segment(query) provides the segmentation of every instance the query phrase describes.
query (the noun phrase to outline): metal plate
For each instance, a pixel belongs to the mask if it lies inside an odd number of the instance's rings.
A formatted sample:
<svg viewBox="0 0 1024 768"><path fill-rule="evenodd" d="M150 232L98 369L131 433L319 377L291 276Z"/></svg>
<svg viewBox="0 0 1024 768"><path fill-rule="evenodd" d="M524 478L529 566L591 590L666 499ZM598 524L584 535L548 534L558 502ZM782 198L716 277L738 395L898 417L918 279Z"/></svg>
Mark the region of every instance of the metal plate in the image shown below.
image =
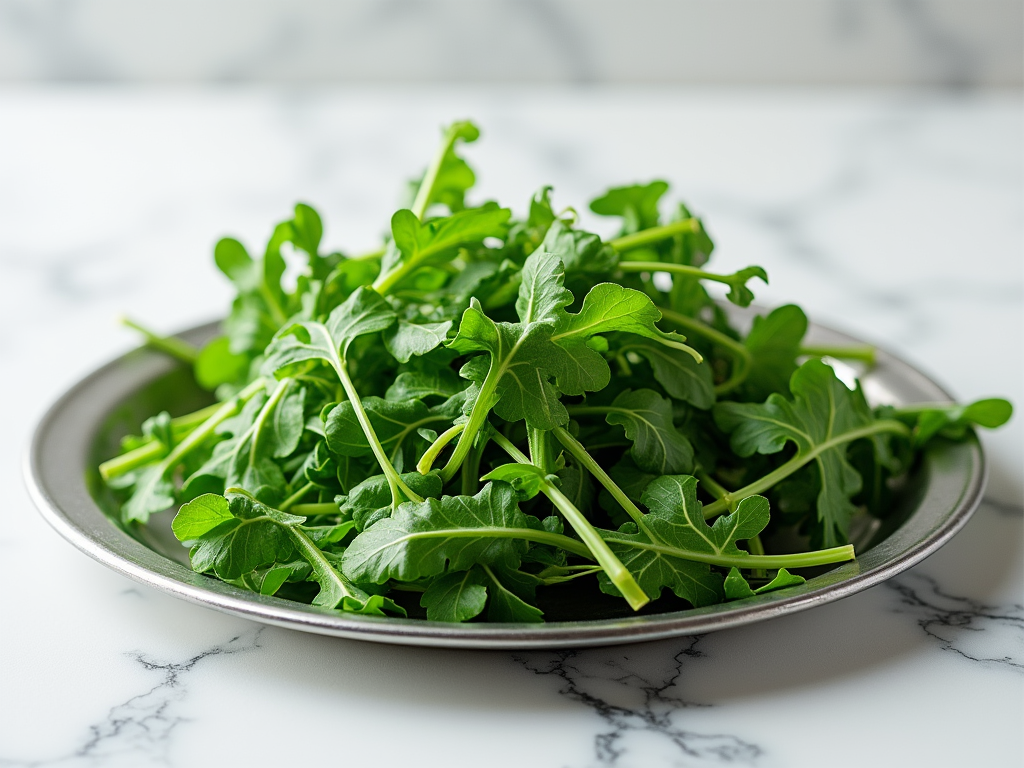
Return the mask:
<svg viewBox="0 0 1024 768"><path fill-rule="evenodd" d="M856 560L819 574L798 587L699 609L599 620L554 622L541 625L473 623L453 624L344 614L246 591L191 571L186 554L170 533L170 513L155 517L148 528L126 530L105 514L104 489L95 468L104 448L162 408L180 414L205 404L189 373L164 356L144 349L125 355L94 372L65 393L42 418L34 434L25 466L26 482L36 505L50 524L81 551L126 576L198 604L268 624L329 635L395 644L474 648L542 648L608 645L695 634L744 625L830 603L882 582L916 564L945 544L964 525L980 502L985 482L985 460L977 439L939 445L925 453L906 492L884 531L871 531ZM871 404L947 401L951 398L935 382L896 357L879 350L876 367L860 377ZM861 343L847 335L812 324L807 343L845 345ZM217 324L211 323L180 334L186 340L199 345L216 333Z"/></svg>

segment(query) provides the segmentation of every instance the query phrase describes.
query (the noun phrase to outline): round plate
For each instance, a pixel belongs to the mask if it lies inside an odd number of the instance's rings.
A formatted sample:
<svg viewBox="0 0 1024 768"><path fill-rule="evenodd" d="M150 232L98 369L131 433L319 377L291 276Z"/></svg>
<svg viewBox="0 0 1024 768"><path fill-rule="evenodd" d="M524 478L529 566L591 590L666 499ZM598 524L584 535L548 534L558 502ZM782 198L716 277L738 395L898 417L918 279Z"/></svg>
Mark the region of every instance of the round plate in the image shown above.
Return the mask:
<svg viewBox="0 0 1024 768"><path fill-rule="evenodd" d="M161 410L182 414L206 404L209 397L197 389L189 371L163 355L142 348L109 363L69 389L42 418L34 434L26 464L26 479L32 498L48 522L71 543L90 556L126 576L198 604L268 624L329 635L397 644L474 648L549 648L617 644L701 633L743 625L812 608L856 593L906 570L940 548L965 524L981 499L985 481L984 456L976 438L938 445L926 452L896 507L881 529L868 527L851 537L858 546L858 558L810 579L797 587L703 608L602 620L553 622L540 625L479 623L455 624L345 614L250 592L192 571L187 564L187 553L170 534L171 513L155 516L149 527L125 529L103 510L115 510L97 473L97 463L115 453L118 439ZM944 401L952 399L936 383L900 359L879 350L876 366L859 377L872 405ZM862 343L844 334L812 324L807 343L838 346ZM217 333L217 322L186 331L181 338L200 345ZM840 377L858 372L836 362Z"/></svg>

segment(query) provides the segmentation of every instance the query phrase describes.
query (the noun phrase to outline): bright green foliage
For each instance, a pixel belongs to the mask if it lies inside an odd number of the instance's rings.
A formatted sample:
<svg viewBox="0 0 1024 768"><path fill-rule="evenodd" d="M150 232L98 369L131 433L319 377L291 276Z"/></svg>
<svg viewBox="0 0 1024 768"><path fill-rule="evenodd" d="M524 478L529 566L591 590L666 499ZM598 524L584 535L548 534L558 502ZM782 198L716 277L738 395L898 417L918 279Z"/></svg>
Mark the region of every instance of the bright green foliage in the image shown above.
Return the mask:
<svg viewBox="0 0 1024 768"><path fill-rule="evenodd" d="M194 570L266 596L311 603L316 609L447 621L535 622L565 619L619 594L625 614L669 592L697 607L769 592L802 582L788 571L850 560L853 547L843 546L855 515L885 516L922 446L970 437L973 426L997 427L1011 417L1011 405L995 398L964 405L932 403L870 409L860 389L850 391L819 358L835 350L801 347L808 323L800 308L791 304L754 317L748 333L729 304L712 301L705 284L725 284L729 303L747 307L766 271L754 265L726 275L705 269L715 247L701 220L683 203L669 204L664 180L612 188L589 203L592 212L620 221L619 235L609 241L578 226L576 209L556 205L550 186L536 192L520 216L496 203L473 200L474 171L460 153L480 132L465 120L447 127L406 208L393 212L379 249L350 257L326 247L324 223L315 209L300 202L257 251L230 237L216 243L214 261L236 290L221 332L201 349L141 329L150 348L172 354L218 402L191 414L156 413L122 441L122 453L102 463L99 473L119 503L121 526L145 525L153 515L179 505L171 530L188 547ZM811 550L786 554L751 554L795 535L809 535Z"/></svg>

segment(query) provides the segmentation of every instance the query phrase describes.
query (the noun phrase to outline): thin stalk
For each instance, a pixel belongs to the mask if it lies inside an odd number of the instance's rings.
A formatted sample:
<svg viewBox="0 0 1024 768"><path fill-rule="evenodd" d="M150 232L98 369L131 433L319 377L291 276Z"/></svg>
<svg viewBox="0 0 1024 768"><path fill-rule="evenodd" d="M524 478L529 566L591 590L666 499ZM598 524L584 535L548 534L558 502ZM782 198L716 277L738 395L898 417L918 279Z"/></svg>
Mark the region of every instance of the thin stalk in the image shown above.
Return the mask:
<svg viewBox="0 0 1024 768"><path fill-rule="evenodd" d="M146 340L146 344L154 349L161 351L189 365L194 365L198 356L198 349L192 345L178 338L171 336L161 336L155 333L127 317L121 317L121 323L125 326L142 333Z"/></svg>
<svg viewBox="0 0 1024 768"><path fill-rule="evenodd" d="M728 493L717 501L703 508L704 517L708 519L731 509L739 502L748 497L762 493L795 472L826 451L857 439L880 433L893 433L910 437L911 429L900 422L892 420L880 420L864 427L841 434L816 446L806 454L799 454L771 472L741 489Z"/></svg>
<svg viewBox="0 0 1024 768"><path fill-rule="evenodd" d="M550 473L553 465L550 448L550 444L548 440L546 431L531 427L528 427L527 433L530 455L533 464L540 468L546 473Z"/></svg>
<svg viewBox="0 0 1024 768"><path fill-rule="evenodd" d="M626 600L635 611L650 601L632 575L621 562L598 532L564 494L546 481L542 481L541 486L542 491L567 520ZM491 438L519 463L528 464L533 463L505 437L495 431Z"/></svg>
<svg viewBox="0 0 1024 768"><path fill-rule="evenodd" d="M100 464L99 471L102 478L108 480L158 459L169 448L155 438L151 438L148 442L139 447ZM216 412L223 404L217 403L190 414L175 418L171 420L172 433L176 441L179 441Z"/></svg>
<svg viewBox="0 0 1024 768"><path fill-rule="evenodd" d="M330 582L342 593L343 597L357 597L347 580L342 577L308 536L296 526L285 526L291 536L304 559L308 562L322 583L321 588L322 592L327 591L323 583ZM318 604L314 598L314 605Z"/></svg>
<svg viewBox="0 0 1024 768"><path fill-rule="evenodd" d="M453 146L459 135L459 124L453 124L446 132L439 148L425 174L417 190L411 209L417 218L421 219L426 211L433 193L439 172L446 156Z"/></svg>
<svg viewBox="0 0 1024 768"><path fill-rule="evenodd" d="M467 456L477 434L485 423L490 409L493 396L503 372L502 366L492 359L492 362L473 407L468 421L450 458L441 473L442 480L446 483L452 479Z"/></svg>
<svg viewBox="0 0 1024 768"><path fill-rule="evenodd" d="M876 362L876 349L868 345L861 346L838 347L830 346L801 346L798 354L813 357L831 357L836 359L855 360L863 362L869 366L874 366Z"/></svg>
<svg viewBox="0 0 1024 768"><path fill-rule="evenodd" d="M460 490L462 495L471 496L475 495L479 488L479 481L480 473L479 469L483 451L486 444L487 437L481 437L482 445L473 447L469 453L461 468L461 477Z"/></svg>
<svg viewBox="0 0 1024 768"><path fill-rule="evenodd" d="M250 445L248 465L253 468L257 458L259 445L264 425L277 406L284 397L293 383L291 379L285 378L278 385L272 395L264 405L253 424L253 438Z"/></svg>
<svg viewBox="0 0 1024 768"><path fill-rule="evenodd" d="M431 470L434 462L440 453L448 444L453 439L465 429L465 423L454 425L437 437L433 443L424 452L416 466L418 472L425 475Z"/></svg>
<svg viewBox="0 0 1024 768"><path fill-rule="evenodd" d="M419 503L424 499L409 488L397 473L386 454L371 424L358 394L349 376L344 358L337 356L332 365L337 373L358 421L383 472L388 482L392 497L392 508L396 508L401 503L399 492L411 501Z"/></svg>
<svg viewBox="0 0 1024 768"><path fill-rule="evenodd" d="M553 431L554 436L579 463L589 471L623 508L626 512L641 529L647 530L643 513L636 505L621 489L589 453L584 446L580 443L564 428L556 427Z"/></svg>
<svg viewBox="0 0 1024 768"><path fill-rule="evenodd" d="M700 232L700 222L693 217L661 226L648 229L614 239L608 242L615 250L621 253L650 245L681 234Z"/></svg>
<svg viewBox="0 0 1024 768"><path fill-rule="evenodd" d="M333 502L326 502L322 503L296 504L290 508L292 514L309 517L335 514L339 514L340 510L337 504Z"/></svg>
<svg viewBox="0 0 1024 768"><path fill-rule="evenodd" d="M165 476L171 470L178 465L185 456L194 448L207 439L222 422L238 413L244 403L265 387L265 382L264 378L258 378L234 397L221 405L209 418L193 431L180 443L173 448L160 462L157 466L161 476Z"/></svg>
<svg viewBox="0 0 1024 768"><path fill-rule="evenodd" d="M714 480L713 477L702 469L697 469L694 474L702 485L717 499L724 499L728 494L728 490Z"/></svg>
<svg viewBox="0 0 1024 768"><path fill-rule="evenodd" d="M664 272L672 274L678 274L730 285L736 280L735 275L726 275L708 272L697 267L666 262L630 261L621 261L618 265L619 270L625 272Z"/></svg>
<svg viewBox="0 0 1024 768"><path fill-rule="evenodd" d="M728 379L715 387L716 395L722 395L732 391L742 384L747 377L753 362L752 355L743 344L735 340L700 321L669 309L659 307L665 320L692 332L702 336L713 343L726 349L734 358L732 370Z"/></svg>
<svg viewBox="0 0 1024 768"><path fill-rule="evenodd" d="M315 487L315 483L309 482L308 483L284 500L278 508L281 511L287 511L291 508L308 493ZM336 505L331 505L333 506L337 509Z"/></svg>

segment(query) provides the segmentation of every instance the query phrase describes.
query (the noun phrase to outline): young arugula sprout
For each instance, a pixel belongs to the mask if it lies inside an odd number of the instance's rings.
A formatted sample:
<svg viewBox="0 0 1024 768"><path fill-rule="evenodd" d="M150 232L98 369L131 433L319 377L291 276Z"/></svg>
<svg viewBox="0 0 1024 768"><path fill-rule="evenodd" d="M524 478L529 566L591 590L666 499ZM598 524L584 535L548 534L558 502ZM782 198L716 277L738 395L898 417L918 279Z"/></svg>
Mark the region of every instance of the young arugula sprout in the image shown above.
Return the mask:
<svg viewBox="0 0 1024 768"><path fill-rule="evenodd" d="M704 285L725 284L731 304L750 305L752 279L768 280L757 265L729 273L705 269L715 248L702 220L681 203L663 217L664 180L613 188L590 202L593 213L618 219L621 229L609 240L581 228L574 209L555 209L550 186L536 192L523 219L493 202L473 204L474 171L459 153L480 136L474 124L460 121L445 129L439 149L411 190L411 207L394 212L382 247L357 257L322 250L323 226L317 211L303 203L273 228L264 252L255 258L233 237L218 241L213 259L238 291L220 335L199 349L131 323L151 347L186 365L217 402L188 415L155 414L98 469L121 503L121 524L144 525L153 514L180 504L171 530L189 548L193 569L243 588L333 610L444 621L529 622L679 608L671 599L702 606L797 586L804 579L789 571L836 564L855 557L849 537L855 516L886 514L895 482L913 470L916 453L940 440L970 439L973 426L998 427L1013 413L1006 400L869 408L860 389L849 389L826 363L831 358L873 364L873 349L806 346L807 317L793 304L757 316L744 334ZM772 553L775 534L805 542L804 552ZM283 279L288 248L301 264L295 283Z"/></svg>

